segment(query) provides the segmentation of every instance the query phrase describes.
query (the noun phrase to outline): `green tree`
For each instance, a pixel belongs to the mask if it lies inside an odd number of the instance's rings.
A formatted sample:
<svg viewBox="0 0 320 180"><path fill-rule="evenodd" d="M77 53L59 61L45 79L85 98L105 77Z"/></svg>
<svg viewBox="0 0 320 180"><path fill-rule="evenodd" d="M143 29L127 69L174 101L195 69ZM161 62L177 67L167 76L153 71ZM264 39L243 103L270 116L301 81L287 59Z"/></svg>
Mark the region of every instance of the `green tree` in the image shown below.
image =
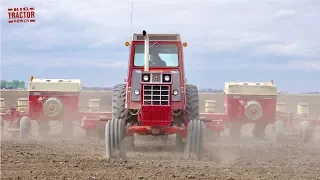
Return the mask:
<svg viewBox="0 0 320 180"><path fill-rule="evenodd" d="M20 81L18 80L13 80L12 83L14 89L18 89Z"/></svg>
<svg viewBox="0 0 320 180"><path fill-rule="evenodd" d="M4 80L1 80L1 89L6 88L8 84L8 81Z"/></svg>
<svg viewBox="0 0 320 180"><path fill-rule="evenodd" d="M7 85L7 87L5 88L9 89L13 89L14 87L12 82L8 82Z"/></svg>
<svg viewBox="0 0 320 180"><path fill-rule="evenodd" d="M20 81L19 83L19 87L18 88L24 89L25 87L25 82L24 81Z"/></svg>

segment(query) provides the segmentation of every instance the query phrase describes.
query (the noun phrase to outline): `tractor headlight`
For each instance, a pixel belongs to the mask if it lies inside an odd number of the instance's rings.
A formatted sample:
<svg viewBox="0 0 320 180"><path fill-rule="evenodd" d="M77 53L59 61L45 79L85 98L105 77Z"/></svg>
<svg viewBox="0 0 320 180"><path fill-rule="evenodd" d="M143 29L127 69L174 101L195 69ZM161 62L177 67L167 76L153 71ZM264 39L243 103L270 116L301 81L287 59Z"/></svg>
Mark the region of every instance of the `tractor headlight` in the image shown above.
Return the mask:
<svg viewBox="0 0 320 180"><path fill-rule="evenodd" d="M163 82L170 82L171 80L171 75L169 74L164 74L163 77Z"/></svg>
<svg viewBox="0 0 320 180"><path fill-rule="evenodd" d="M179 93L180 92L176 89L173 90L173 95L178 95Z"/></svg>
<svg viewBox="0 0 320 180"><path fill-rule="evenodd" d="M134 92L135 95L139 95L140 93L138 89L135 89Z"/></svg>
<svg viewBox="0 0 320 180"><path fill-rule="evenodd" d="M170 81L170 76L169 75L165 75L164 80L166 81Z"/></svg>
<svg viewBox="0 0 320 180"><path fill-rule="evenodd" d="M145 81L145 82L149 81L149 75L145 74L144 76L143 74L143 81Z"/></svg>

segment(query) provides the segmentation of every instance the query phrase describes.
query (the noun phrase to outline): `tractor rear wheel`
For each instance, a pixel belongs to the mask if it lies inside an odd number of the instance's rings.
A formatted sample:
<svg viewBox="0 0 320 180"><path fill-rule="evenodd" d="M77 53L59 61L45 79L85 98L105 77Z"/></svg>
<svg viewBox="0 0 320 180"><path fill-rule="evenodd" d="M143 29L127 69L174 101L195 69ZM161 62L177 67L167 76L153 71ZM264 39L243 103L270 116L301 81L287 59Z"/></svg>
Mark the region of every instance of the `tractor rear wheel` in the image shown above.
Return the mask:
<svg viewBox="0 0 320 180"><path fill-rule="evenodd" d="M195 119L199 119L199 98L197 86L191 85L186 85L186 109L187 121L193 120Z"/></svg>
<svg viewBox="0 0 320 180"><path fill-rule="evenodd" d="M31 121L29 117L25 116L23 116L20 121L20 138L22 139L26 139L30 136L31 130Z"/></svg>
<svg viewBox="0 0 320 180"><path fill-rule="evenodd" d="M119 85L115 85L113 90L112 105L112 118L115 119L124 119L127 112L125 107L126 95L126 84L117 84ZM126 119L130 118L131 115L128 112Z"/></svg>
<svg viewBox="0 0 320 180"><path fill-rule="evenodd" d="M190 122L189 120L187 131L187 142L185 148L185 159L190 160L202 160L204 152L205 140L205 134L206 128L202 120L191 120Z"/></svg>
<svg viewBox="0 0 320 180"><path fill-rule="evenodd" d="M114 158L123 157L121 158L125 157L124 144L124 127L121 119L113 119L109 121L108 121L105 127L105 140L106 154L106 158L110 159Z"/></svg>

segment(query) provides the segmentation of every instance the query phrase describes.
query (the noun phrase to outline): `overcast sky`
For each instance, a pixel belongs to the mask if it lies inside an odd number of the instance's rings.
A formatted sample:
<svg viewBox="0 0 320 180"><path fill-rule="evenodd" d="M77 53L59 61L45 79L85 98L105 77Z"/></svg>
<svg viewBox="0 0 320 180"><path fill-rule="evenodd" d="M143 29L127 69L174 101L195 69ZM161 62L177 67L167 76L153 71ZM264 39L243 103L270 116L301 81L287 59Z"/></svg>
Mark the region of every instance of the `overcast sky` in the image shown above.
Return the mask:
<svg viewBox="0 0 320 180"><path fill-rule="evenodd" d="M134 1L132 29L130 17L132 1L124 0L2 0L1 11L1 35L2 39L1 48L1 79L11 79L28 80L29 76L33 75L37 78L80 78L83 85L94 86L110 86L123 82L127 74L128 47L124 46L125 41L130 39L132 32L141 32L145 29L150 33L180 33L184 42L188 42L188 47L184 50L188 83L196 84L201 88L213 88L222 89L225 81L268 81L273 79L280 89L291 92L320 91L320 0L191 0L163 0L159 1L139 0ZM27 24L8 24L7 8L22 7L36 7L36 22Z"/></svg>

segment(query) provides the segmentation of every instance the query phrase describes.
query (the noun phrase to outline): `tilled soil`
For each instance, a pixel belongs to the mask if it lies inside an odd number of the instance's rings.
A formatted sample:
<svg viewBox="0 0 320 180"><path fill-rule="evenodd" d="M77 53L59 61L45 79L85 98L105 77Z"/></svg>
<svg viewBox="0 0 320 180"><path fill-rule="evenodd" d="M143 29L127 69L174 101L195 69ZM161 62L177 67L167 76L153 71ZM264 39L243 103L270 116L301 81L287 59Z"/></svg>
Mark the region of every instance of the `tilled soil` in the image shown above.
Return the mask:
<svg viewBox="0 0 320 180"><path fill-rule="evenodd" d="M282 143L275 143L272 139L257 141L250 137L244 137L238 142L230 141L228 137L222 136L218 142L208 143L207 146L204 161L189 161L183 160L183 153L174 150L174 137L170 137L166 143L155 138L150 139L142 138L136 140L136 150L127 153L127 159L123 160L113 160L109 161L104 158L104 142L93 138L89 138L82 136L78 136L72 139L66 140L57 137L45 140L38 139L25 141L15 140L3 140L1 144L1 175L2 179L112 179L120 180L131 179L150 179L154 180L175 179L221 179L225 180L254 179L266 179L270 180L279 179L298 180L309 179L313 180L320 179L320 140L318 135L311 143L303 144L294 138L290 138L286 141Z"/></svg>

